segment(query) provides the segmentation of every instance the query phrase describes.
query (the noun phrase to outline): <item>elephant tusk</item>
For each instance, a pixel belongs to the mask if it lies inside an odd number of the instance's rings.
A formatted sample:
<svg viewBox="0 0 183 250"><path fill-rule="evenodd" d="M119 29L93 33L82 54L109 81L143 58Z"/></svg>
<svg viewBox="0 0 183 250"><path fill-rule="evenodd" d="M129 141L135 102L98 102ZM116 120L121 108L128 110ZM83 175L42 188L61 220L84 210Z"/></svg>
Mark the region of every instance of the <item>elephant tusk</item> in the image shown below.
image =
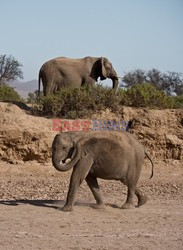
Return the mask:
<svg viewBox="0 0 183 250"><path fill-rule="evenodd" d="M66 162L67 165L70 161L71 163L71 158L67 158L65 162Z"/></svg>
<svg viewBox="0 0 183 250"><path fill-rule="evenodd" d="M65 165L69 163L70 161L71 163L71 158L67 158L63 164L63 161L60 161L60 165Z"/></svg>

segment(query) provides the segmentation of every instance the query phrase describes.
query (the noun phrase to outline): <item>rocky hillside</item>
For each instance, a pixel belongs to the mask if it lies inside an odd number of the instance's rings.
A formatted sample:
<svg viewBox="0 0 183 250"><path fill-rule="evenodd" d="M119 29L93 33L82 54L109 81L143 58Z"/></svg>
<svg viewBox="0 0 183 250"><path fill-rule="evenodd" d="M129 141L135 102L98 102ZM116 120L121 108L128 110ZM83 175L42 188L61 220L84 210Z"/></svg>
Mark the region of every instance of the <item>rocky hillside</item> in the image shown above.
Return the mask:
<svg viewBox="0 0 183 250"><path fill-rule="evenodd" d="M51 145L54 137L58 132L53 130L53 125L52 120L40 117L32 116L28 114L17 106L13 104L4 103L0 103L0 159L12 163L16 163L35 160L42 163L50 160L51 152ZM148 151L154 158L164 160L175 159L173 160L183 161L183 110L159 110L139 109L124 107L122 114L117 114L111 113L108 109L104 112L99 113L93 116L90 121L90 130L93 126L92 120L102 119L102 121L132 121L132 125L130 132L136 135Z"/></svg>

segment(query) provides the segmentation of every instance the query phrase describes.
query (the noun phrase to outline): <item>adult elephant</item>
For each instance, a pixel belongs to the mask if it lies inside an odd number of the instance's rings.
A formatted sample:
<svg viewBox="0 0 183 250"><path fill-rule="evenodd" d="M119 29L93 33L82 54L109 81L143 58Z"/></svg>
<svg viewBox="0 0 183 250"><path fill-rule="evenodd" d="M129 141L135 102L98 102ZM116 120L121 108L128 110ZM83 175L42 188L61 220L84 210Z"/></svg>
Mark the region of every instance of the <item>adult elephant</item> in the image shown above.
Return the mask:
<svg viewBox="0 0 183 250"><path fill-rule="evenodd" d="M77 191L81 183L85 179L95 198L98 207L103 207L104 203L98 185L97 178L112 180L119 180L128 187L128 192L127 199L122 208L126 209L134 207L134 196L136 195L138 199L138 207L146 203L148 199L146 195L137 187L137 183L140 176L145 155L148 157L152 164L152 171L151 178L153 175L153 165L152 161L145 151L141 144L128 132L110 131L92 131L90 132L69 132L61 133L55 136L52 146L52 161L55 168L60 171L67 171L73 168L73 170L70 181L69 189L65 206L61 209L64 211L68 211L72 210L74 203Z"/></svg>
<svg viewBox="0 0 183 250"><path fill-rule="evenodd" d="M103 57L87 57L79 59L74 59L64 57L60 57L50 60L43 64L39 72L38 91L40 95L40 83L42 79L44 97L50 93L55 93L60 90L64 87L72 87L77 88L85 85L94 86L99 76L101 80L108 78L112 79L113 85L113 89L117 92L118 83L118 79L117 74L113 67L111 62L107 58Z"/></svg>

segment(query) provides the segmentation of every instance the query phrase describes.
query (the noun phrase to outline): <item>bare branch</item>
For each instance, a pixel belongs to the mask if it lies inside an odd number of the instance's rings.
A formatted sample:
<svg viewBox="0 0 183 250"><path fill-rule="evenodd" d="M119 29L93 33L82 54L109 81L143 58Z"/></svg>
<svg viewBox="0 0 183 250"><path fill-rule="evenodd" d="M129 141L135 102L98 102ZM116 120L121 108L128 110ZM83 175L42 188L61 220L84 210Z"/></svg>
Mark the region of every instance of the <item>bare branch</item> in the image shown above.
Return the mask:
<svg viewBox="0 0 183 250"><path fill-rule="evenodd" d="M4 55L0 55L0 85L3 84L4 84L11 80L15 80L19 78L22 79L23 79L23 73L21 69L22 65L21 63L12 56L10 55L11 56Z"/></svg>

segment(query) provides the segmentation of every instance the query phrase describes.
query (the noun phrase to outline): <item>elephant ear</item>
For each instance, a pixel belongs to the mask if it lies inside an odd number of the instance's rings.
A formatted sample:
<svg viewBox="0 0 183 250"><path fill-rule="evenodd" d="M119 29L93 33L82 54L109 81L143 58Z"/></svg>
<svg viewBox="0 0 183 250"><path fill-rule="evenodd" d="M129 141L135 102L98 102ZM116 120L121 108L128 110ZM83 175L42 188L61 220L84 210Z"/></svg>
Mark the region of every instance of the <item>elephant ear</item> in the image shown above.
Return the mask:
<svg viewBox="0 0 183 250"><path fill-rule="evenodd" d="M105 66L105 58L101 57L101 80L105 80L107 77L107 72Z"/></svg>
<svg viewBox="0 0 183 250"><path fill-rule="evenodd" d="M90 144L90 139L87 139L83 138L81 139L76 143L79 143L81 149L80 156L81 154L81 159L84 158L89 154L90 154L91 149Z"/></svg>
<svg viewBox="0 0 183 250"><path fill-rule="evenodd" d="M87 155L88 151L84 149L86 148L83 147L83 144L86 142L82 139L81 139L76 143L74 140L73 145L73 151L71 157L72 160L76 155L77 153L77 149L78 145L77 147L78 144L80 148L80 158L83 158Z"/></svg>

